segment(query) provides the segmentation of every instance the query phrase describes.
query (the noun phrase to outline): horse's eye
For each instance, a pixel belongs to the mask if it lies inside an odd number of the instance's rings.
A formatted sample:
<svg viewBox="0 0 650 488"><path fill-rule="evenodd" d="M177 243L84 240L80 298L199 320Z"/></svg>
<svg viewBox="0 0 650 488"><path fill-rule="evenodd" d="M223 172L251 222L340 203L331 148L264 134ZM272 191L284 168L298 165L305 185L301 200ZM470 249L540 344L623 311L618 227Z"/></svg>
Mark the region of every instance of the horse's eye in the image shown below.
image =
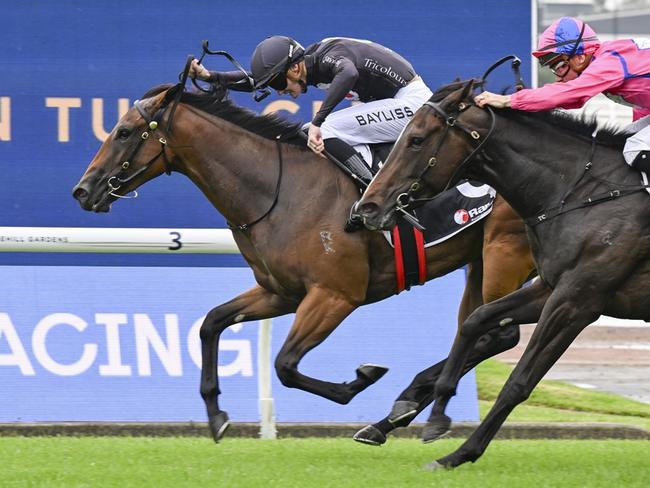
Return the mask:
<svg viewBox="0 0 650 488"><path fill-rule="evenodd" d="M130 136L131 132L130 130L123 128L122 128L117 131L117 136L116 134L117 139L126 140Z"/></svg>
<svg viewBox="0 0 650 488"><path fill-rule="evenodd" d="M423 137L412 137L410 141L410 146L413 147L417 147L415 148L422 146L424 139Z"/></svg>

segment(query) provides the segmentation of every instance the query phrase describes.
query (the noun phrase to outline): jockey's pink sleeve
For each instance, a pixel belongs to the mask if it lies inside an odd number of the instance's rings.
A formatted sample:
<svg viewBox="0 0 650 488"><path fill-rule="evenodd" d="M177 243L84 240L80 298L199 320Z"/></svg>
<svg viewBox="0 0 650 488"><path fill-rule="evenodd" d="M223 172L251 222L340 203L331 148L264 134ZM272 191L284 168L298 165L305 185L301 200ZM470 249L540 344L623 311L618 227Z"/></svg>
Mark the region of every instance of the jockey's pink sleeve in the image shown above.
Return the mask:
<svg viewBox="0 0 650 488"><path fill-rule="evenodd" d="M558 108L573 109L582 107L591 97L621 85L624 81L624 75L619 61L611 56L605 56L593 61L578 78L565 82L555 82L536 89L524 89L511 95L511 107L518 110L529 111L543 111Z"/></svg>
<svg viewBox="0 0 650 488"><path fill-rule="evenodd" d="M650 109L642 108L634 108L633 111L633 120L635 121L642 118L650 115Z"/></svg>

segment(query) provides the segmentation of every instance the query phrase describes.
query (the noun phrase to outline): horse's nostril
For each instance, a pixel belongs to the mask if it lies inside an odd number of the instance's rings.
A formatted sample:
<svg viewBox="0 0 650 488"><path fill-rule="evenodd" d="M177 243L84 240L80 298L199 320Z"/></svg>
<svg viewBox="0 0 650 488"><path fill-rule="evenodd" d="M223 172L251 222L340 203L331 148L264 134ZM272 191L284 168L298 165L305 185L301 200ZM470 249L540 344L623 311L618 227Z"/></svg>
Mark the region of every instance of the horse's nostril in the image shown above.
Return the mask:
<svg viewBox="0 0 650 488"><path fill-rule="evenodd" d="M88 194L88 192L84 189L80 187L76 188L73 192L73 198L79 200L87 198Z"/></svg>
<svg viewBox="0 0 650 488"><path fill-rule="evenodd" d="M372 215L377 212L378 208L378 205L374 203L370 202L361 205L359 208L360 213L365 216L369 216Z"/></svg>

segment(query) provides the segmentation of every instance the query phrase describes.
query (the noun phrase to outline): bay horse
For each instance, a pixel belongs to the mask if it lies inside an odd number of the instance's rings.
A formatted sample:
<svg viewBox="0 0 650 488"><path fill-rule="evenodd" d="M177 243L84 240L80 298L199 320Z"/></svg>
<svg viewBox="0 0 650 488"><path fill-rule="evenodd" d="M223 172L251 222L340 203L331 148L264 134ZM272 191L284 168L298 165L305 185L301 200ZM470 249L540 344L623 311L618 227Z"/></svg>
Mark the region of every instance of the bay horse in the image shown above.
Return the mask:
<svg viewBox="0 0 650 488"><path fill-rule="evenodd" d="M229 422L227 413L219 408L217 366L218 344L221 333L232 324L275 317L295 312L295 320L274 364L281 384L306 391L346 405L354 396L379 379L388 369L374 365L362 365L356 370L356 379L348 383L334 383L306 376L297 370L302 356L322 342L357 307L384 299L396 293L393 251L382 235L364 230L352 233L343 231L350 209L360 194L351 179L306 148L303 141L279 142L279 134L296 134L301 125L273 115L258 115L224 98L224 91L212 93L186 92L183 84L155 86L120 119L72 191L84 211L107 212L114 201L163 173L178 172L191 179L229 223L240 252L253 271L257 286L210 310L201 326L202 362L200 392L205 401L211 433L216 443L221 439ZM503 200L496 202L491 215L443 243L426 249L427 279L432 279L469 264L468 278L459 313L461 320L482 303L502 296L520 287L534 269L522 222ZM440 363L420 373L396 401L394 410L386 419L360 434L358 439L375 444L384 442L386 433L410 420L433 399L430 385L443 367ZM475 362L515 346L519 339L518 328L488 334L475 349Z"/></svg>
<svg viewBox="0 0 650 488"><path fill-rule="evenodd" d="M531 285L476 309L460 327L449 356L435 384L434 406L423 433L424 440L433 440L448 429L449 420L444 411L479 337L490 331L515 324L538 323L523 355L510 376L489 413L469 438L454 452L431 463L429 468L454 467L479 458L515 406L527 399L536 385L582 330L603 314L621 318L650 320L650 201L640 181L640 174L629 167L622 158L622 148L629 134L606 127L596 132L596 122L558 113L529 113L506 109L498 110L477 108L472 102L473 81L445 86L437 92L442 101L428 101L416 112L384 165L353 210L372 229L388 228L394 220L396 204L405 206L437 194L462 175L485 182L497 190L524 220L540 279Z"/></svg>

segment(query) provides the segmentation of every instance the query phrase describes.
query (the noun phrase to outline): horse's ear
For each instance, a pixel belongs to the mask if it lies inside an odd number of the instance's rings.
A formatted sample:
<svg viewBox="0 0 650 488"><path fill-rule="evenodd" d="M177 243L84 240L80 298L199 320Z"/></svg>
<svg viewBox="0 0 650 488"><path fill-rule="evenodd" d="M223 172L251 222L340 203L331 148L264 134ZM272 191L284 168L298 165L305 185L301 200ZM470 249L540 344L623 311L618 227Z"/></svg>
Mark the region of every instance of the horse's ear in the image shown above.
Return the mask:
<svg viewBox="0 0 650 488"><path fill-rule="evenodd" d="M474 79L467 81L462 88L460 88L449 95L441 102L441 107L448 109L459 106L458 105L462 102L467 99L472 92L474 84Z"/></svg>
<svg viewBox="0 0 650 488"><path fill-rule="evenodd" d="M472 93L474 86L474 80L470 79L465 85L463 89L463 91L461 95L461 100L463 100L467 98Z"/></svg>
<svg viewBox="0 0 650 488"><path fill-rule="evenodd" d="M176 95L178 91L184 89L184 87L179 83L169 88L165 94L163 103L166 104L172 101Z"/></svg>

